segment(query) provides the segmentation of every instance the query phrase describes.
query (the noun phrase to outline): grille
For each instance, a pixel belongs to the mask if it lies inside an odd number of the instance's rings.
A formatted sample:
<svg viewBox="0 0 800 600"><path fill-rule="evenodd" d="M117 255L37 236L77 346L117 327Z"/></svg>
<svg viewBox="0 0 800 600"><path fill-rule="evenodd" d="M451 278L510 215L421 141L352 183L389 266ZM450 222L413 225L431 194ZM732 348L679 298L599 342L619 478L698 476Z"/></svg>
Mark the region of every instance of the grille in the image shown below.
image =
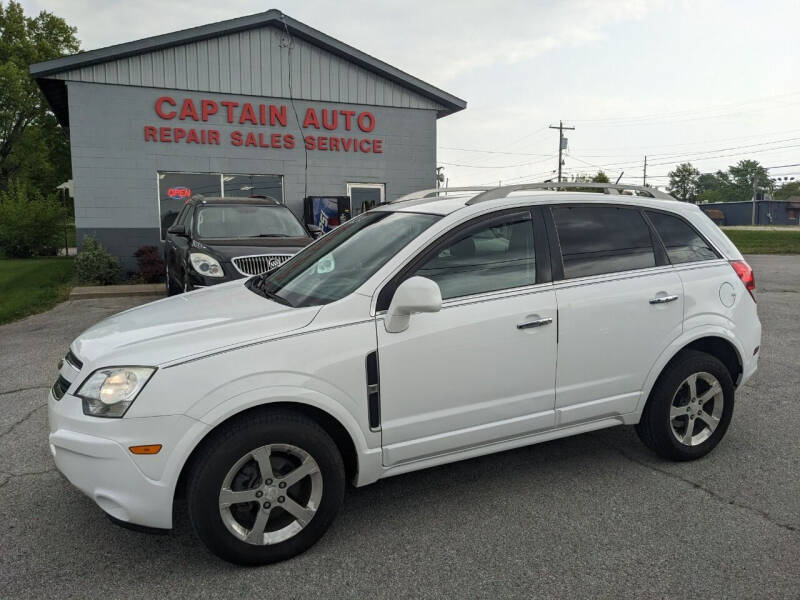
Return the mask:
<svg viewBox="0 0 800 600"><path fill-rule="evenodd" d="M71 383L62 376L59 376L57 380L53 386L52 391L53 395L56 400L59 400L63 397Z"/></svg>
<svg viewBox="0 0 800 600"><path fill-rule="evenodd" d="M237 271L243 275L257 275L276 268L285 263L293 255L279 255L272 254L268 255L257 255L237 257L233 258L232 262Z"/></svg>
<svg viewBox="0 0 800 600"><path fill-rule="evenodd" d="M67 362L80 371L82 369L83 365L82 361L70 350L69 350L65 358L66 362Z"/></svg>

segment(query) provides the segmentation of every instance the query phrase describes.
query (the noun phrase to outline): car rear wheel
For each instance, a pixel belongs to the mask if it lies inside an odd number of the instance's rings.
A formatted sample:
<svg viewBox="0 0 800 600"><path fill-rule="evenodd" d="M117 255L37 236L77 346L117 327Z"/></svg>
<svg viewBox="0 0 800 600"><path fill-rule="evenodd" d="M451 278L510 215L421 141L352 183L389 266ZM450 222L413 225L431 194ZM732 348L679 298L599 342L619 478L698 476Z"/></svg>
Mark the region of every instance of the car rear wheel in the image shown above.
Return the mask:
<svg viewBox="0 0 800 600"><path fill-rule="evenodd" d="M716 446L724 435L732 417L734 405L734 386L729 372L723 363L711 355L696 351L684 351L662 374L652 392L640 421L636 428L640 439L650 448L661 456L675 460L692 460L704 456Z"/></svg>
<svg viewBox="0 0 800 600"><path fill-rule="evenodd" d="M225 560L242 565L260 565L287 559L304 551L316 542L326 531L342 504L345 478L343 462L335 443L317 423L298 413L282 410L264 412L231 422L213 435L203 446L195 459L189 476L188 503L191 521L197 534L210 550Z"/></svg>

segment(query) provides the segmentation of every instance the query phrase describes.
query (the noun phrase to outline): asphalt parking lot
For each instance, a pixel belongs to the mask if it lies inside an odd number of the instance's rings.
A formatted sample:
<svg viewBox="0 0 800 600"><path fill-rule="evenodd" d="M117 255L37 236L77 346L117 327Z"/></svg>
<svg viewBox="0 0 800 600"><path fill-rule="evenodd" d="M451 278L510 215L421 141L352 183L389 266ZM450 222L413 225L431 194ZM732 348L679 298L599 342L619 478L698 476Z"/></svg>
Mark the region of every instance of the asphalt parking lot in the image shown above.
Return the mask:
<svg viewBox="0 0 800 600"><path fill-rule="evenodd" d="M184 512L180 510L175 529L167 535L155 536L124 530L110 523L95 504L73 488L55 470L47 445L46 394L69 342L92 322L135 304L135 300L84 300L65 303L48 312L0 328L0 569L0 596L7 598L86 597L180 597L381 598L420 597L798 598L800 578L800 257L747 257L757 274L759 312L764 330L759 372L737 395L736 411L727 436L714 452L698 462L678 464L663 461L644 449L632 428L620 427L392 478L367 487L348 490L343 511L323 540L303 556L277 565L248 569L231 566L210 555L195 538Z"/></svg>

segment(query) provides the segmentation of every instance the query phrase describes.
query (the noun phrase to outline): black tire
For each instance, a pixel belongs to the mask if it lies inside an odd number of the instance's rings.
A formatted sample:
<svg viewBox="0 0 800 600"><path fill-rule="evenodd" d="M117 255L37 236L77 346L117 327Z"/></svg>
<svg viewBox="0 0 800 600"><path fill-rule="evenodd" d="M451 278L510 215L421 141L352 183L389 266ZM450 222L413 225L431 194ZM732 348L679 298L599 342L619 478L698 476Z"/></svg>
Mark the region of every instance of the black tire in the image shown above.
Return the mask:
<svg viewBox="0 0 800 600"><path fill-rule="evenodd" d="M190 520L197 535L213 553L227 561L244 566L262 565L287 559L305 551L321 538L342 506L345 486L345 472L342 458L335 443L319 424L301 414L284 409L266 410L247 414L246 418L235 419L210 435L193 459L188 478L187 497ZM222 518L218 498L226 475L242 456L263 445L288 444L304 450L317 462L322 483L322 496L315 514L304 528L286 540L270 545L254 545L241 540L228 530Z"/></svg>
<svg viewBox="0 0 800 600"><path fill-rule="evenodd" d="M638 436L646 446L664 458L680 461L693 460L708 454L719 442L725 434L729 425L733 414L735 389L729 371L721 361L711 355L693 350L685 350L673 360L661 374L652 391L636 429ZM707 373L716 378L722 389L722 412L715 430L705 441L693 446L687 445L678 440L671 426L670 412L674 398L685 380L693 374Z"/></svg>

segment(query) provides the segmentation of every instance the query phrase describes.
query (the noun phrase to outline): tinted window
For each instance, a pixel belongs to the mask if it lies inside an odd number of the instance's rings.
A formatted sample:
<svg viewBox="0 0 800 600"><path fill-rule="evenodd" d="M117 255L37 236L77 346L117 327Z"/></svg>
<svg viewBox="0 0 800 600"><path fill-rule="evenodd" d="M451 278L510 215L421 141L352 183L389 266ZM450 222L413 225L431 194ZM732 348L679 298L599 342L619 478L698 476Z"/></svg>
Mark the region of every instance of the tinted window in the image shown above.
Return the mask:
<svg viewBox="0 0 800 600"><path fill-rule="evenodd" d="M218 204L200 205L195 215L194 226L197 237L202 238L223 238L227 239L240 238L269 237L304 237L308 235L299 222L289 210L282 206L270 206Z"/></svg>
<svg viewBox="0 0 800 600"><path fill-rule="evenodd" d="M484 226L470 227L464 235L455 239L420 266L414 274L432 279L439 285L443 299L531 285L535 282L535 261L532 222L528 213L518 213L501 220L494 219Z"/></svg>
<svg viewBox="0 0 800 600"><path fill-rule="evenodd" d="M680 218L662 213L648 211L647 214L665 245L670 262L676 264L708 260L717 258L715 253L701 237L697 234L693 228Z"/></svg>
<svg viewBox="0 0 800 600"><path fill-rule="evenodd" d="M653 246L649 228L638 210L603 206L552 207L552 212L561 245L565 278L572 278L652 267L656 264Z"/></svg>

